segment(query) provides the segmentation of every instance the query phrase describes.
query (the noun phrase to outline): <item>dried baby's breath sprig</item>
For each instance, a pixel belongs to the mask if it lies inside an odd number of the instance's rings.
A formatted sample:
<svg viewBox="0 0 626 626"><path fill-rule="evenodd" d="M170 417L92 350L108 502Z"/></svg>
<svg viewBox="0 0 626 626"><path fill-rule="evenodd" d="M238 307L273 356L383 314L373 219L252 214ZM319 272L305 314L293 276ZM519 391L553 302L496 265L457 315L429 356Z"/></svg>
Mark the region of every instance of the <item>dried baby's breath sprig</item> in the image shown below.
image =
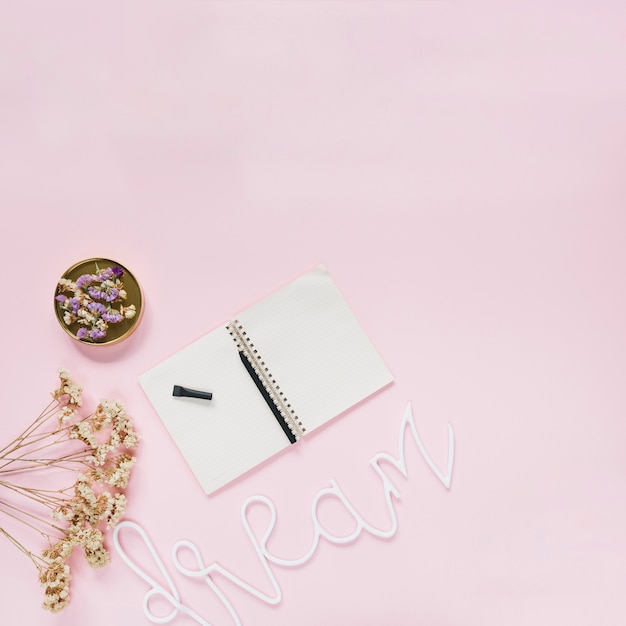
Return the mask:
<svg viewBox="0 0 626 626"><path fill-rule="evenodd" d="M70 560L75 549L79 547L90 567L99 568L109 563L109 554L105 544L106 533L116 525L124 514L127 502L125 493L135 461L132 451L138 446L139 438L123 405L109 400L101 401L93 413L82 417L82 389L72 378L68 371L61 369L59 373L59 386L52 394L52 403L13 441L0 450L0 533L29 558L37 568L40 582L44 589L43 608L57 613L69 604L71 575ZM43 547L39 552L28 549L20 536L33 533L43 539Z"/></svg>

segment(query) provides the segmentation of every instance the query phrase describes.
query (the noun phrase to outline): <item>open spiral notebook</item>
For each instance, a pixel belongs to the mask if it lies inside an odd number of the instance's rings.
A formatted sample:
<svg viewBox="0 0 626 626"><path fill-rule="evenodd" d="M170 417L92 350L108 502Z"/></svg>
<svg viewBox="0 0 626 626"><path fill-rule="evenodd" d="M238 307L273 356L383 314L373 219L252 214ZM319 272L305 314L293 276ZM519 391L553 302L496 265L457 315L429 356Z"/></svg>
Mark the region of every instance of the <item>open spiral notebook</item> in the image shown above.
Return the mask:
<svg viewBox="0 0 626 626"><path fill-rule="evenodd" d="M393 378L324 266L320 265L238 313L230 320L139 376L140 384L204 490L208 495L292 444L391 382ZM176 385L212 392L212 400L175 396L172 389Z"/></svg>

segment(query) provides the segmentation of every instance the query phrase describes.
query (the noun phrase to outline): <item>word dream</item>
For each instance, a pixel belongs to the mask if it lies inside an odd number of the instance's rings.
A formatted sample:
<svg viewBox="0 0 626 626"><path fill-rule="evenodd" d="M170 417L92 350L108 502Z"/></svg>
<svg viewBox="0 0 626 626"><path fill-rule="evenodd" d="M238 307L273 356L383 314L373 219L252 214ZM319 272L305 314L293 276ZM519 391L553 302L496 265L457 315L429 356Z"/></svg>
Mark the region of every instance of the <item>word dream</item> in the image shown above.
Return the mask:
<svg viewBox="0 0 626 626"><path fill-rule="evenodd" d="M267 546L276 524L277 515L274 503L267 496L255 495L245 500L241 507L241 520L252 547L271 584L272 594L266 594L216 562L206 565L198 548L194 543L186 540L177 541L172 550L172 561L177 570L187 578L203 580L227 610L236 626L242 626L242 622L233 604L215 581L216 576L223 577L241 589L268 605L278 605L282 599L282 590L272 567L290 568L300 566L308 562L314 555L322 538L332 544L348 544L354 542L363 531L382 539L389 539L397 533L398 521L393 499L400 500L400 493L384 470L382 464L388 464L396 468L404 477L408 478L404 444L407 432L411 434L421 455L434 475L446 488L450 489L454 458L454 435L452 427L448 423L448 457L445 475L439 470L428 453L417 431L410 402L404 411L398 435L398 457L382 452L375 455L368 461L380 480L390 520L389 528L382 529L369 524L353 506L335 480L330 480L330 486L319 490L312 499L310 512L314 528L314 535L310 546L304 554L295 558L282 558L270 552ZM204 626L213 626L210 622L182 602L181 596L161 558L144 529L135 522L123 521L116 526L114 533L114 547L129 568L150 586L143 599L143 611L148 621L161 624L170 622L182 613ZM336 498L355 522L353 533L341 537L331 534L320 522L318 514L319 501L328 497ZM132 536L143 541L168 587L163 586L131 559L122 546L121 536L125 536L129 542ZM248 511L253 505L265 507L269 513L269 522L261 538L254 533L248 521ZM157 615L151 611L151 601L156 598L163 599L172 610L168 615ZM197 566L195 570L183 565L183 552L190 552Z"/></svg>

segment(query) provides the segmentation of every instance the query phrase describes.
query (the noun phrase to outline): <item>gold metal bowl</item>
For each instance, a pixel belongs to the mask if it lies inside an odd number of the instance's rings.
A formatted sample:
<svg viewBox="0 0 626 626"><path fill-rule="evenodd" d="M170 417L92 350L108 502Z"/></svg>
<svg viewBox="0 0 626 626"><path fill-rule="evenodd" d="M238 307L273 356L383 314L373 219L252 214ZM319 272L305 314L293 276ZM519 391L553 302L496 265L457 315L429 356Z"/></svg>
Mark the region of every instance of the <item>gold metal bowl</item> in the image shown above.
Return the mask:
<svg viewBox="0 0 626 626"><path fill-rule="evenodd" d="M56 300L60 294L71 296L68 292L61 292L57 282L53 299L56 316L60 325L69 336L83 344L92 345L109 345L117 343L131 335L137 327L142 317L143 309L143 295L140 285L132 273L122 264L114 260L103 258L91 258L79 262L70 267L60 278L76 282L78 278L86 274L95 274L108 268L120 268L123 273L120 277L127 298L111 304L113 304L118 310L121 303L125 308L135 304L136 314L132 318L109 324L104 337L99 339L90 339L80 336L86 326L75 321L68 324L64 319L65 314L61 303Z"/></svg>

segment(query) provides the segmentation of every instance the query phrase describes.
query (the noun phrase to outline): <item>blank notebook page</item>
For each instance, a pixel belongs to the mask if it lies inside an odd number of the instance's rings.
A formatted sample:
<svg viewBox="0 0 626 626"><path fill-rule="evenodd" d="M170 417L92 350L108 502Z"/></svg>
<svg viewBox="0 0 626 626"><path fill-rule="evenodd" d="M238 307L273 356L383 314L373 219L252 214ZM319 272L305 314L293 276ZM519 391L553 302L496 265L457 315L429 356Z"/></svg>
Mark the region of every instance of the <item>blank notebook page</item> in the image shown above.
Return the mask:
<svg viewBox="0 0 626 626"><path fill-rule="evenodd" d="M391 381L392 376L338 289L323 266L319 266L253 305L237 316L274 377L308 432L322 425Z"/></svg>
<svg viewBox="0 0 626 626"><path fill-rule="evenodd" d="M220 327L173 355L140 377L140 383L176 444L206 493L212 492L289 445L281 428L269 412L267 406L242 365L232 339L225 327ZM212 400L172 397L173 384L214 391Z"/></svg>

